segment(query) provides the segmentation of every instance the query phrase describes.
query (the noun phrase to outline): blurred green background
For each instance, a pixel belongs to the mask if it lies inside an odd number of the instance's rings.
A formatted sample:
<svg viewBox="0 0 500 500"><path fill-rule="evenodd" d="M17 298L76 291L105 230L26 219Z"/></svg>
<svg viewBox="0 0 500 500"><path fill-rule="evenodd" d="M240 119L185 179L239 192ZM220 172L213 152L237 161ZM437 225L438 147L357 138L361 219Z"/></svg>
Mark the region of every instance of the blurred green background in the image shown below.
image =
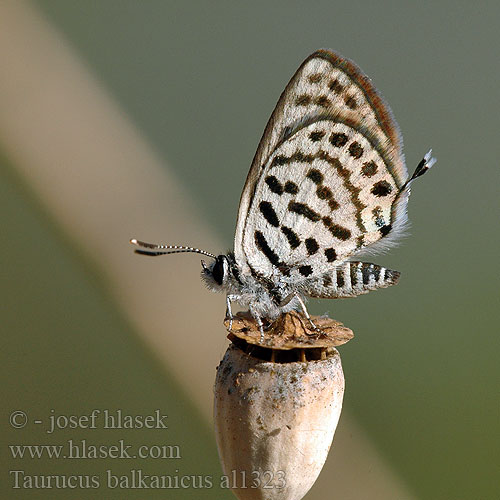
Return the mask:
<svg viewBox="0 0 500 500"><path fill-rule="evenodd" d="M411 234L400 247L373 261L403 272L399 286L350 301L315 301L311 308L316 315L327 311L353 329L357 337L341 350L346 378L345 408L360 424L399 479L418 499L491 500L500 498L500 316L498 256L500 245L500 177L498 129L499 104L498 25L500 10L498 2L375 2L218 2L38 0L32 4L59 30L181 182L206 225L223 241L224 247L206 250L222 252L231 247L239 197L248 168L269 115L287 81L304 58L318 47L333 48L358 63L388 100L402 130L409 171L431 146L439 164L415 185L410 203ZM82 498L80 491L13 491L7 470L25 468L36 474L54 474L54 463L44 459L27 465L10 458L5 443L55 443L32 427L21 434L8 426L8 414L20 408L47 415L52 407L64 414L83 414L94 408L124 408L135 414L168 407L172 443L183 446L183 464L144 461L140 466L152 473L220 475L212 429L179 382L138 337L97 269L46 210L36 191L4 150L0 160L0 186L3 217L2 292L2 498ZM84 493L93 498L232 498L229 492L215 489L169 491L98 490ZM108 463L58 461L58 473L92 474L107 468L130 470L131 464L115 461ZM126 439L132 443L159 442L156 435L127 430ZM160 267L199 266L197 261L155 262ZM108 432L77 435L102 442L114 439ZM76 437L74 432L60 433L57 442ZM220 297L220 317L224 311L224 299Z"/></svg>

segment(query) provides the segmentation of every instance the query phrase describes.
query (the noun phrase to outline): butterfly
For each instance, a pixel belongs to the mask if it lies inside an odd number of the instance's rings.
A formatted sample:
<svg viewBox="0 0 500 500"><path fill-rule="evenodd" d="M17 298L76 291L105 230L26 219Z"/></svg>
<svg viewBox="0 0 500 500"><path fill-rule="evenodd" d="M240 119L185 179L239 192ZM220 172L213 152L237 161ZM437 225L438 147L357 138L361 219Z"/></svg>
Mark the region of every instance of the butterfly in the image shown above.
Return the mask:
<svg viewBox="0 0 500 500"><path fill-rule="evenodd" d="M327 298L352 297L396 284L401 274L375 264L354 260L365 254L372 254L391 247L404 232L407 222L407 208L411 182L430 169L436 161L430 150L418 164L412 176L408 175L402 150L402 138L392 113L367 76L351 61L330 50L317 50L304 61L285 88L268 122L249 171L240 200L233 252L218 256L194 247L149 244L133 238L130 242L138 247L137 253L153 256L184 252L200 253L213 259L209 265L202 261L202 278L210 290L226 293L227 316L232 324L232 301L249 310L263 332L264 321L271 322L283 313L300 309L314 326L305 305L306 297Z"/></svg>

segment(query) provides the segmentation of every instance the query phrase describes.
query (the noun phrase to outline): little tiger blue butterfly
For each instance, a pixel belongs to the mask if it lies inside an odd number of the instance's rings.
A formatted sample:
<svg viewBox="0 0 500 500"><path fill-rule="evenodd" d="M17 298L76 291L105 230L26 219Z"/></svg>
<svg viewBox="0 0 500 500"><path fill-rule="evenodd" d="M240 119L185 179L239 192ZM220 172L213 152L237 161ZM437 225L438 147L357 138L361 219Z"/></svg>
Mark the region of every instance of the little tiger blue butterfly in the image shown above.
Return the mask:
<svg viewBox="0 0 500 500"><path fill-rule="evenodd" d="M231 304L234 300L249 310L263 332L263 319L272 321L285 312L301 309L313 326L304 302L306 297L331 298L351 297L396 284L401 273L374 264L351 260L355 256L387 249L401 236L407 223L407 205L412 181L426 172L436 161L428 151L410 178L405 166L400 132L391 112L370 81L354 63L329 50L318 50L305 60L285 88L267 125L252 163L240 200L233 253L217 256L199 249L185 246L151 244L132 239L131 243L139 247L137 253L153 256L183 252L199 253L214 259L208 266L202 261L202 278L212 291L226 292L227 316L232 319Z"/></svg>

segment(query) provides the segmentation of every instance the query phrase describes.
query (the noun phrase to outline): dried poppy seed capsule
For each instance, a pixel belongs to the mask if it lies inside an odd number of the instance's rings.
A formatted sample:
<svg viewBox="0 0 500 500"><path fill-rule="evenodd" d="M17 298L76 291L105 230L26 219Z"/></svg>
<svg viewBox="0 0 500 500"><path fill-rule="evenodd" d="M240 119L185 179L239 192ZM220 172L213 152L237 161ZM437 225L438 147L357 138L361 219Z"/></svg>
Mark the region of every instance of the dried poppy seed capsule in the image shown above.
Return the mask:
<svg viewBox="0 0 500 500"><path fill-rule="evenodd" d="M310 336L310 331L300 315L294 312L285 314L272 331L260 342L260 333L250 318L241 316L236 317L229 337L232 342L218 368L215 386L215 426L217 443L224 473L228 477L227 485L240 500L300 500L314 483L324 465L340 415L344 389L344 380L339 353L333 346L345 343L353 336L352 332L337 322L326 318L314 318L315 323L326 333L321 336Z"/></svg>

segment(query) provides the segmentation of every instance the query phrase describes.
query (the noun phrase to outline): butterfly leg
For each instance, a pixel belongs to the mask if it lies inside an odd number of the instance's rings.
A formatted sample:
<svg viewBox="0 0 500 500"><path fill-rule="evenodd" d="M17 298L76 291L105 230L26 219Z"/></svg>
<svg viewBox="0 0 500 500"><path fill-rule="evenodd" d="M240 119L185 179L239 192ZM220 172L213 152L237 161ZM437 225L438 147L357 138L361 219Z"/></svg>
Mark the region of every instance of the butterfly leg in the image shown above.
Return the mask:
<svg viewBox="0 0 500 500"><path fill-rule="evenodd" d="M315 325L307 310L306 306L303 300L300 296L299 294L294 294L297 299L300 305L305 316L309 322L313 330L314 330L319 333L323 333L321 329Z"/></svg>
<svg viewBox="0 0 500 500"><path fill-rule="evenodd" d="M228 330L230 331L232 330L233 322L233 317L231 305L232 296L228 295L226 297L226 318L229 318L229 325Z"/></svg>
<svg viewBox="0 0 500 500"><path fill-rule="evenodd" d="M279 304L280 307L283 307L287 305L296 295L296 293L294 292L292 293L291 293L282 300Z"/></svg>
<svg viewBox="0 0 500 500"><path fill-rule="evenodd" d="M257 313L254 308L250 304L249 309L250 313L257 323L260 333L260 342L262 343L264 339L264 328L263 323L261 317Z"/></svg>
<svg viewBox="0 0 500 500"><path fill-rule="evenodd" d="M263 324L261 318L258 316L256 316L256 319L259 327L260 333L260 343L263 343L264 339L264 333Z"/></svg>

